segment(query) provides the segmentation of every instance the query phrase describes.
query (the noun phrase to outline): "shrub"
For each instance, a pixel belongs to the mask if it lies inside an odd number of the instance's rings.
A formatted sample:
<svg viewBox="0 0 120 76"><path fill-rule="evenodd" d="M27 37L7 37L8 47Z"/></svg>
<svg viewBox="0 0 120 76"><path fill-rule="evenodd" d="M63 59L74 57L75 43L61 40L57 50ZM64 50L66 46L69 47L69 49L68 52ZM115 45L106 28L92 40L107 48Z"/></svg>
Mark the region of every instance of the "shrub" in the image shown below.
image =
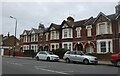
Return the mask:
<svg viewBox="0 0 120 76"><path fill-rule="evenodd" d="M68 51L70 51L68 49L60 48L55 50L52 52L60 57L61 60L63 58L64 54Z"/></svg>
<svg viewBox="0 0 120 76"><path fill-rule="evenodd" d="M33 56L34 50L25 50L23 54L24 56L31 57Z"/></svg>

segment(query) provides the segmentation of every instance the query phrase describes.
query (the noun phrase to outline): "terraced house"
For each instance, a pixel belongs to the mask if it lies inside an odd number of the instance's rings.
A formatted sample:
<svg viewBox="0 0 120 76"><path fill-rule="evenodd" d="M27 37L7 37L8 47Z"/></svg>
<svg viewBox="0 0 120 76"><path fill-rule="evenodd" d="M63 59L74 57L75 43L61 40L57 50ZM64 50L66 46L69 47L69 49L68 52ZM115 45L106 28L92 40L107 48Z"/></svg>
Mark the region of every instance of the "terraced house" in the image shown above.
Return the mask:
<svg viewBox="0 0 120 76"><path fill-rule="evenodd" d="M30 30L24 30L23 35L22 33L20 37L21 41L21 46L23 51L25 50L29 50L31 49L35 51L36 52L40 50L44 50L51 51L60 48L65 48L70 50L71 51L76 50L80 50L89 53L104 54L104 55L109 52L114 53L116 53L120 51L120 4L118 4L115 8L116 12L114 14L106 15L104 13L100 12L97 17L91 17L87 19L76 21L75 21L73 17L70 16L66 19L68 20L63 20L63 21L60 25L52 23L51 23L50 27L46 28L45 28L43 24L40 24L38 29L31 28L33 29Z"/></svg>

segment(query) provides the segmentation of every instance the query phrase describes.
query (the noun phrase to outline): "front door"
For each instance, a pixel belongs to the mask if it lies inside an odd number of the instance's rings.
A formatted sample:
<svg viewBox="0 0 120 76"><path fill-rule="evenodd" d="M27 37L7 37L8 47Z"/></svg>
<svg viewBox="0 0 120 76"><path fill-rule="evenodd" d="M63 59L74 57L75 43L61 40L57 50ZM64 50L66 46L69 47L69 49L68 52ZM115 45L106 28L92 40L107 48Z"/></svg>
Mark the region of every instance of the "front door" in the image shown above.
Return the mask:
<svg viewBox="0 0 120 76"><path fill-rule="evenodd" d="M83 47L82 44L76 44L76 50L79 51L83 51Z"/></svg>

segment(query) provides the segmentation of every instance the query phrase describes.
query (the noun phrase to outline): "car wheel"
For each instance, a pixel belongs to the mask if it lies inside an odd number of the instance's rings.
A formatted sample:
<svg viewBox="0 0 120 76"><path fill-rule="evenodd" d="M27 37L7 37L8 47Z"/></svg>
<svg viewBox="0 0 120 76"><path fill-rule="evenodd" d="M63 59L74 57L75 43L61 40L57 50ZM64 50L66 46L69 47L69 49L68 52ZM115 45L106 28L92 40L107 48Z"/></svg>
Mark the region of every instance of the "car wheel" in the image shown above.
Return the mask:
<svg viewBox="0 0 120 76"><path fill-rule="evenodd" d="M50 61L50 57L47 57L47 61Z"/></svg>
<svg viewBox="0 0 120 76"><path fill-rule="evenodd" d="M82 62L85 64L89 64L89 63L88 59L86 59Z"/></svg>
<svg viewBox="0 0 120 76"><path fill-rule="evenodd" d="M36 60L39 61L39 57L36 57Z"/></svg>
<svg viewBox="0 0 120 76"><path fill-rule="evenodd" d="M117 66L120 66L120 61L117 61Z"/></svg>
<svg viewBox="0 0 120 76"><path fill-rule="evenodd" d="M66 58L65 61L66 63L70 63L70 59L68 58Z"/></svg>

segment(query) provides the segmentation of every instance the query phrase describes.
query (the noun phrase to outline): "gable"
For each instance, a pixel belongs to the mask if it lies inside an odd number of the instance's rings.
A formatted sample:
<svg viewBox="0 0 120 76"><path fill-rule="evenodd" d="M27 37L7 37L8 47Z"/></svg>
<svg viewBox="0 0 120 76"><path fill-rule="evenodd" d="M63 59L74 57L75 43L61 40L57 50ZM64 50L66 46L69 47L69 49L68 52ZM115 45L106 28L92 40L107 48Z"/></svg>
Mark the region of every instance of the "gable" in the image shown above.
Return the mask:
<svg viewBox="0 0 120 76"><path fill-rule="evenodd" d="M100 12L94 21L94 23L106 22L111 21L106 15L101 12Z"/></svg>
<svg viewBox="0 0 120 76"><path fill-rule="evenodd" d="M66 24L65 24L61 27L64 28L70 27Z"/></svg>
<svg viewBox="0 0 120 76"><path fill-rule="evenodd" d="M31 30L31 34L34 34L36 32L33 30Z"/></svg>
<svg viewBox="0 0 120 76"><path fill-rule="evenodd" d="M50 30L55 30L55 27L51 27Z"/></svg>
<svg viewBox="0 0 120 76"><path fill-rule="evenodd" d="M26 31L24 29L23 35L27 35Z"/></svg>
<svg viewBox="0 0 120 76"><path fill-rule="evenodd" d="M96 23L104 22L108 22L109 20L105 17L101 15L101 17L100 15L96 21Z"/></svg>

